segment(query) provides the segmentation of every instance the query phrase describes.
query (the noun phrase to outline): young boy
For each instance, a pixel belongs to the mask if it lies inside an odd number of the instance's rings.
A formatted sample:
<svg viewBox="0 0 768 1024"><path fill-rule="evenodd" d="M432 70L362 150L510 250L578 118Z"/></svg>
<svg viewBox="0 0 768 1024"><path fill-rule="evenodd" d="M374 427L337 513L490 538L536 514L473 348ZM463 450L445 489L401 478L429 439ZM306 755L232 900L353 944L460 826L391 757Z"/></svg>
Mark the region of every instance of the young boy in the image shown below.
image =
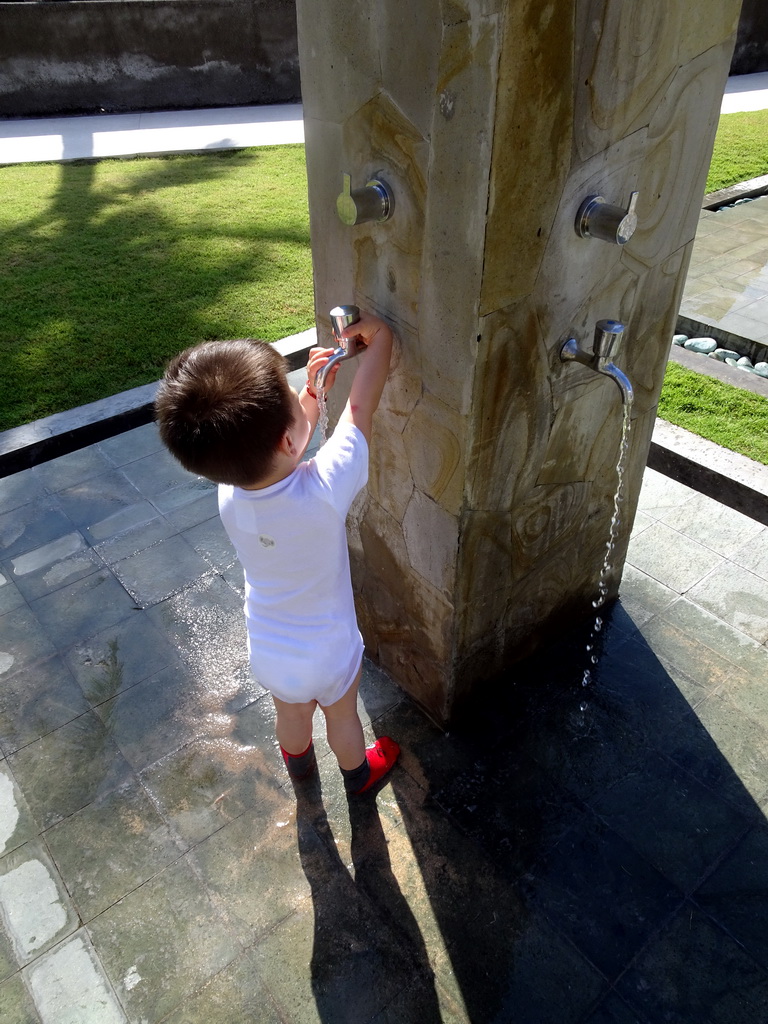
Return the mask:
<svg viewBox="0 0 768 1024"><path fill-rule="evenodd" d="M288 772L294 780L305 778L316 769L311 720L318 704L325 716L328 742L337 758L348 794L366 793L393 767L400 747L386 736L366 750L356 703L364 648L355 615L344 521L353 500L368 480L368 447L373 419L389 370L393 338L387 324L364 312L343 336L359 338L367 348L358 358L349 399L332 436L311 461L301 461L320 415L313 381L334 350L315 348L309 353L307 385L298 393L287 384L285 360L269 344L250 340L202 343L176 356L167 369L155 403L161 439L184 467L219 484L219 514L245 571L245 612L250 663L256 677L272 694L277 713L276 731ZM327 375L326 392L333 385L338 365Z"/></svg>

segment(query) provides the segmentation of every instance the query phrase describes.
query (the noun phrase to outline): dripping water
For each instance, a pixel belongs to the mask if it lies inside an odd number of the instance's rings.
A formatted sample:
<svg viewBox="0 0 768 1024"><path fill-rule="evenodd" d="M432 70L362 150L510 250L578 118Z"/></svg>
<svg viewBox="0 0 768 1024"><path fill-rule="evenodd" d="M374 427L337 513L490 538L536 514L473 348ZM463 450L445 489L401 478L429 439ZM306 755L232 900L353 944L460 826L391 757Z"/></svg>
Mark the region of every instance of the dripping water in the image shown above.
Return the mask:
<svg viewBox="0 0 768 1024"><path fill-rule="evenodd" d="M626 401L623 405L623 417L620 448L617 466L617 484L614 496L614 506L604 558L599 577L597 594L591 605L596 609L596 615L586 647L587 665L582 677L582 686L588 686L593 680L592 674L599 660L599 641L604 622L599 612L605 602L608 591L608 581L613 565L613 555L618 529L621 523L620 515L624 496L624 480L629 447L631 401Z"/></svg>
<svg viewBox="0 0 768 1024"><path fill-rule="evenodd" d="M328 421L327 396L323 387L316 383L315 387L319 412L318 426L320 431L320 437L321 445L325 444L327 439Z"/></svg>

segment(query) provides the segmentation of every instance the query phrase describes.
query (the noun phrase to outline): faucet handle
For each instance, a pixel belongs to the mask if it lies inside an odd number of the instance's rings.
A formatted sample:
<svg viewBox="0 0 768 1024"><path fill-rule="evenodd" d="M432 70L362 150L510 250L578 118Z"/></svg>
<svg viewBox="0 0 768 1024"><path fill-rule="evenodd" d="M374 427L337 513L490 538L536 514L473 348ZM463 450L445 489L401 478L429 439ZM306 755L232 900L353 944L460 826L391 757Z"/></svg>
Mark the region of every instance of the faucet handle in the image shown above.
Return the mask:
<svg viewBox="0 0 768 1024"><path fill-rule="evenodd" d="M337 306L330 310L329 316L330 316L333 333L337 344L346 351L349 351L350 344L348 339L343 339L341 335L345 328L357 322L360 317L360 311L358 306L349 304Z"/></svg>
<svg viewBox="0 0 768 1024"><path fill-rule="evenodd" d="M367 222L383 222L391 217L394 207L394 198L390 187L377 177L369 180L363 188L351 189L351 176L344 172L342 191L337 198L337 213L342 222L349 226Z"/></svg>
<svg viewBox="0 0 768 1024"><path fill-rule="evenodd" d="M633 190L626 209L607 203L602 196L590 195L582 202L577 215L575 225L576 234L584 238L593 237L620 245L626 244L637 229L637 219L636 208L639 192Z"/></svg>
<svg viewBox="0 0 768 1024"><path fill-rule="evenodd" d="M602 362L610 359L625 329L625 325L618 321L610 319L602 319L596 322L595 329L593 352L595 357Z"/></svg>

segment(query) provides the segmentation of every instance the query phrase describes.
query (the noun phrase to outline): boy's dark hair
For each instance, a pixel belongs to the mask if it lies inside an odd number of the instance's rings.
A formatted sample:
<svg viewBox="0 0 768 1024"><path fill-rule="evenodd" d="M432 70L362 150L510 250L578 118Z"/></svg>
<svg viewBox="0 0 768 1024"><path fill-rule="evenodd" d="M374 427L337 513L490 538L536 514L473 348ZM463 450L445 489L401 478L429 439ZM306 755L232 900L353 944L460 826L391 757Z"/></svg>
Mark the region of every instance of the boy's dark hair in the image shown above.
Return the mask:
<svg viewBox="0 0 768 1024"><path fill-rule="evenodd" d="M286 378L287 361L265 341L245 340L205 342L181 352L168 365L155 401L155 410L161 438L170 451L186 469L216 482L241 486L253 485L269 474L279 442L294 420L291 391Z"/></svg>

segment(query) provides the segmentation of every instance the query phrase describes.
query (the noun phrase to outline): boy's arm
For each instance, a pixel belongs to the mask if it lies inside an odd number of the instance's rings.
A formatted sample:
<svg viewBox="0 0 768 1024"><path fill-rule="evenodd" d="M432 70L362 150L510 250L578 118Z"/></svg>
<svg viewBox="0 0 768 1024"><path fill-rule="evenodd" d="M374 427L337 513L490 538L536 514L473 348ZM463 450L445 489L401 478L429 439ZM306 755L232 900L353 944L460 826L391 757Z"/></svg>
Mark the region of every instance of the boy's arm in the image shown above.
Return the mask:
<svg viewBox="0 0 768 1024"><path fill-rule="evenodd" d="M344 337L358 337L366 346L366 351L360 354L357 368L351 387L349 399L340 417L340 422L352 422L370 443L373 415L378 406L389 371L393 341L391 330L384 322L370 314L361 312L360 319L344 331Z"/></svg>

